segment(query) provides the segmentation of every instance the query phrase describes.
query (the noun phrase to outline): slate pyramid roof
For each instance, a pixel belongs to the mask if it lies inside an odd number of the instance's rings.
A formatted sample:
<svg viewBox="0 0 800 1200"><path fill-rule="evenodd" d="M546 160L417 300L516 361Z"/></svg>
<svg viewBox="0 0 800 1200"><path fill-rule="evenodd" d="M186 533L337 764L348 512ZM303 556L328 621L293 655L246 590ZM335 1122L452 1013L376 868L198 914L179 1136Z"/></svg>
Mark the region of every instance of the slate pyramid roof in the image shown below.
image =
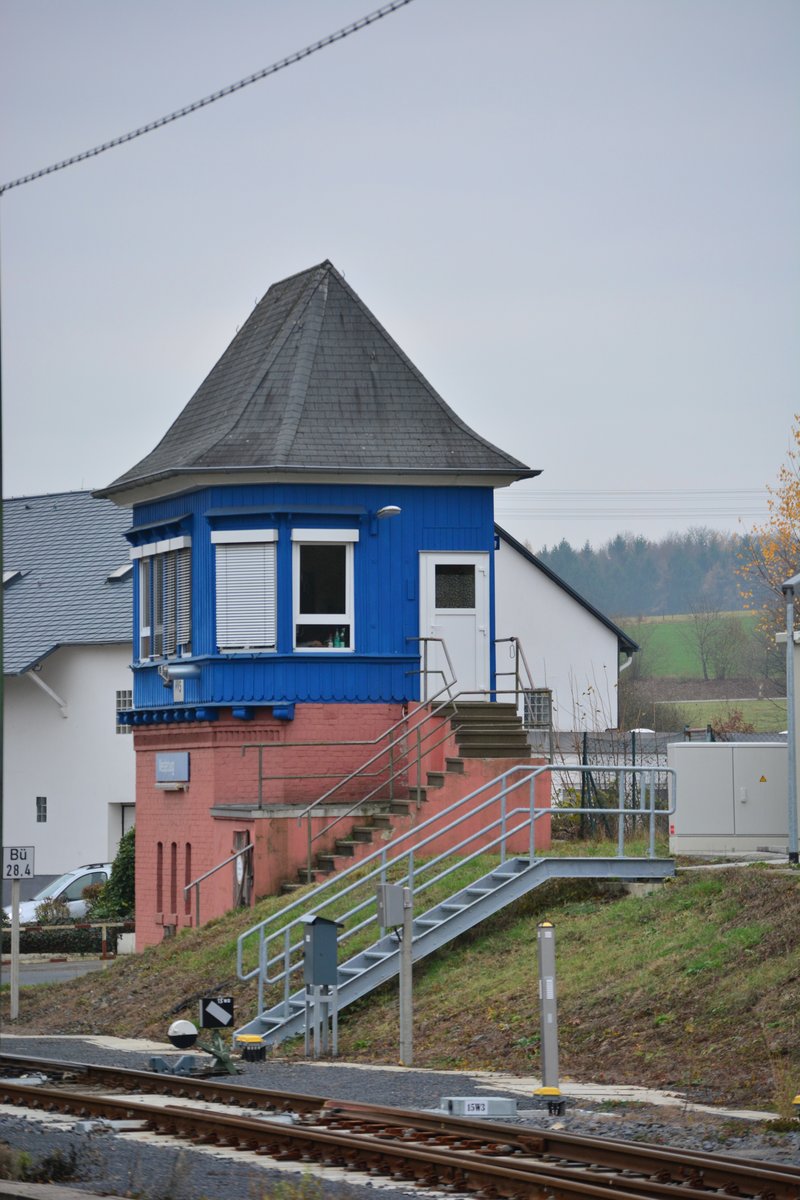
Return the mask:
<svg viewBox="0 0 800 1200"><path fill-rule="evenodd" d="M96 495L116 497L169 479L182 488L197 485L184 477L216 473L281 474L291 473L384 474L470 477L497 485L540 474L485 440L463 422L429 384L328 260L272 286L153 452Z"/></svg>

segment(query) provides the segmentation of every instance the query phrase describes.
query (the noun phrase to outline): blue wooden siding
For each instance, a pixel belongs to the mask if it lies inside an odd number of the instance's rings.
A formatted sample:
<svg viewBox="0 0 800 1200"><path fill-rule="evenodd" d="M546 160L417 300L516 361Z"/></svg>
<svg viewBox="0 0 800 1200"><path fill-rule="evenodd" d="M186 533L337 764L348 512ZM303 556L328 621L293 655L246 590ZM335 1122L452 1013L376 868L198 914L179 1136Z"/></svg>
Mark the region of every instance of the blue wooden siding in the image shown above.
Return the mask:
<svg viewBox="0 0 800 1200"><path fill-rule="evenodd" d="M418 645L407 640L419 635L419 551L482 551L490 553L491 587L490 631L494 637L493 493L491 488L297 483L216 487L136 507L130 541L144 543L181 531L192 535L192 656L201 668L200 679L186 679L184 704L260 704L311 700L367 702L413 700L419 698ZM211 530L261 528L277 528L278 653L218 655L215 634L215 558ZM292 652L293 624L291 530L304 528L359 529L359 539L354 548L354 653ZM134 702L137 709L172 705L172 689L164 685L154 664L134 665ZM377 521L375 512L388 503L401 506L400 515ZM134 658L138 653L138 592L134 589Z"/></svg>

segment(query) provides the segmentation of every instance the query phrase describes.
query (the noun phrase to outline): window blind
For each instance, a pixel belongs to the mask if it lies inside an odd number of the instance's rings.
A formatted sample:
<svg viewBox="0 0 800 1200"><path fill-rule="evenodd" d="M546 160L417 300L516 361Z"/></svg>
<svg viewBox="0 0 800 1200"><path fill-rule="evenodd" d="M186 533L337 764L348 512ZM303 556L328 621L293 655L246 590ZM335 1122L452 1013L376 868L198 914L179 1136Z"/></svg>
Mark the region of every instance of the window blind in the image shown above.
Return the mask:
<svg viewBox="0 0 800 1200"><path fill-rule="evenodd" d="M277 616L276 577L276 548L273 542L240 544L216 544L216 614L217 644L220 651L241 649L262 650L275 648Z"/></svg>

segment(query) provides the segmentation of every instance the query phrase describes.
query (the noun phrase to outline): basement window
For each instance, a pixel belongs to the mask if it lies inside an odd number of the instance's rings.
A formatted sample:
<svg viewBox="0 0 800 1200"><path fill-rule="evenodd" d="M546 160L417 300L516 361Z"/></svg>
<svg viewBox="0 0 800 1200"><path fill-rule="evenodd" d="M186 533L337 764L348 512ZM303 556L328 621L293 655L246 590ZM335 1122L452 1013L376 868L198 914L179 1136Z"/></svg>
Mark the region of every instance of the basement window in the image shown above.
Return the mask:
<svg viewBox="0 0 800 1200"><path fill-rule="evenodd" d="M43 796L36 796L36 819L37 823L46 823L47 819L47 797Z"/></svg>

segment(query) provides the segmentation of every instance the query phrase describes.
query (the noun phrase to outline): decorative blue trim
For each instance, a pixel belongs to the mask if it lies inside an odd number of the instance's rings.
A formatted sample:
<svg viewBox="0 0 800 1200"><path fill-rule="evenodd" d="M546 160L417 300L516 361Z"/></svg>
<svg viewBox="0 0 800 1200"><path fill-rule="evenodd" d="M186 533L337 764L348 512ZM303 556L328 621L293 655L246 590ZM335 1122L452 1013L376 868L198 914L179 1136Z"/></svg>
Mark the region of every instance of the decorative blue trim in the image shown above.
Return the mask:
<svg viewBox="0 0 800 1200"><path fill-rule="evenodd" d="M292 721L295 717L295 703L284 703L286 704L273 705L272 709L273 717L279 720Z"/></svg>
<svg viewBox="0 0 800 1200"><path fill-rule="evenodd" d="M231 711L232 716L234 719L247 721L252 720L255 714L254 709L248 706L241 707L233 707Z"/></svg>

